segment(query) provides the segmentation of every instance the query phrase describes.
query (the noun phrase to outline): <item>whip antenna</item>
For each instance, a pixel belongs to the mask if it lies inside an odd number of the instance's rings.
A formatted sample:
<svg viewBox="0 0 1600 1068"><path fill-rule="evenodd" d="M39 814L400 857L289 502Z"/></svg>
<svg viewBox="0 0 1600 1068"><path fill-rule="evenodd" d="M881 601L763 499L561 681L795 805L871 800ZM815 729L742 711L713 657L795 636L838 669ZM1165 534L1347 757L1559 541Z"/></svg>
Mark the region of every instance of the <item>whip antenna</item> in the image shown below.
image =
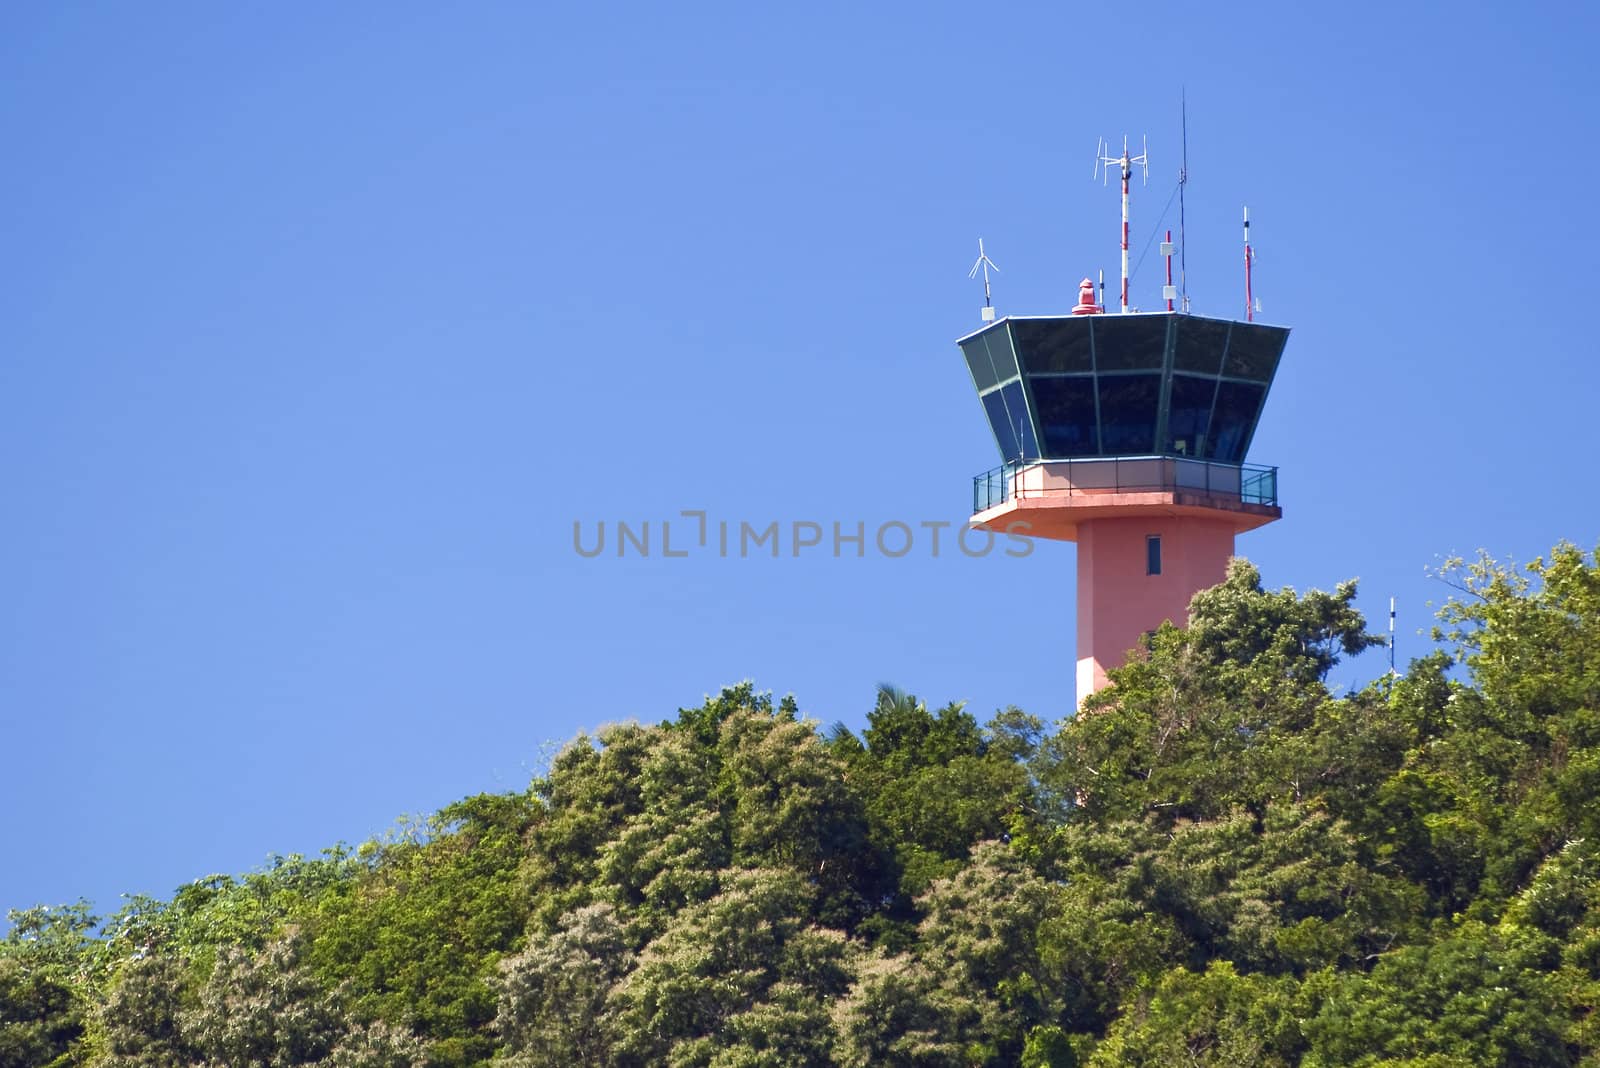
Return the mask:
<svg viewBox="0 0 1600 1068"><path fill-rule="evenodd" d="M1186 235L1184 201L1184 191L1188 180L1187 163L1186 108L1186 86L1181 96L1182 158L1179 179L1180 227L1179 254L1180 258L1180 277L1181 309L1186 315L1189 311L1189 301L1186 285Z"/></svg>

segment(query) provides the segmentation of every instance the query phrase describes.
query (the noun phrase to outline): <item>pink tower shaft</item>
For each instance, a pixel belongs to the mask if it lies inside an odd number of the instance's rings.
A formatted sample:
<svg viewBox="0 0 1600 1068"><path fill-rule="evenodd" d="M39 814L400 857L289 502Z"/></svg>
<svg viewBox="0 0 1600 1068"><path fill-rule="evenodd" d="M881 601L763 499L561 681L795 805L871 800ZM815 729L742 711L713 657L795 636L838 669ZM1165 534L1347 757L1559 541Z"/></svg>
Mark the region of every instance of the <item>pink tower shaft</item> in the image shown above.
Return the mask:
<svg viewBox="0 0 1600 1068"><path fill-rule="evenodd" d="M1077 692L1079 700L1107 685L1107 670L1123 664L1130 651L1142 645L1145 635L1165 621L1187 625L1189 602L1194 593L1222 582L1235 547L1234 519L1196 516L1149 516L1136 518L1105 518L1080 522L1077 527ZM1158 539L1159 574L1149 574L1152 561L1151 539Z"/></svg>

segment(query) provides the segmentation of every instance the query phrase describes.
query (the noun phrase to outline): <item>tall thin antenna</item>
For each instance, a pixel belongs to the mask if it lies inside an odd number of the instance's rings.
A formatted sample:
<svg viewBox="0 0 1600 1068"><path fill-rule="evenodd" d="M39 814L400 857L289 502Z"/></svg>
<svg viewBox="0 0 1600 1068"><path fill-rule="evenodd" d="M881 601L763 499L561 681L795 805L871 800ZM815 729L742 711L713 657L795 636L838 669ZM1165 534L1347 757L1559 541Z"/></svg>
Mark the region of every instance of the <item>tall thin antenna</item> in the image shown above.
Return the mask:
<svg viewBox="0 0 1600 1068"><path fill-rule="evenodd" d="M1243 216L1245 271L1246 295L1246 322L1253 321L1253 316L1255 309L1252 284L1252 275L1254 255L1250 237L1250 226L1247 206L1245 206Z"/></svg>
<svg viewBox="0 0 1600 1068"><path fill-rule="evenodd" d="M1390 601L1389 624L1389 666L1391 675L1396 674L1395 661L1395 619L1396 615L1395 604L1395 599L1392 595Z"/></svg>
<svg viewBox="0 0 1600 1068"><path fill-rule="evenodd" d="M1181 100L1182 142L1182 160L1179 179L1180 225L1180 277L1181 309L1186 315L1190 310L1186 284L1186 234L1184 202L1184 191L1188 180L1187 161L1186 108L1186 87L1183 88Z"/></svg>
<svg viewBox="0 0 1600 1068"><path fill-rule="evenodd" d="M969 278L976 278L981 268L984 282L985 304L981 312L982 321L994 321L995 313L992 304L989 272L991 268L998 274L1000 270L987 255L984 249L983 238L978 238L979 256L969 273Z"/></svg>
<svg viewBox="0 0 1600 1068"><path fill-rule="evenodd" d="M1145 183L1148 181L1148 160L1147 139L1140 156L1132 157L1125 137L1121 157L1112 157L1105 155L1108 145L1102 137L1097 148L1096 171L1104 167L1105 179L1108 183L1111 164L1116 164L1120 166L1122 219L1121 236L1121 290L1120 309L1123 314L1129 313L1129 201L1130 181L1133 165L1137 164L1143 167Z"/></svg>

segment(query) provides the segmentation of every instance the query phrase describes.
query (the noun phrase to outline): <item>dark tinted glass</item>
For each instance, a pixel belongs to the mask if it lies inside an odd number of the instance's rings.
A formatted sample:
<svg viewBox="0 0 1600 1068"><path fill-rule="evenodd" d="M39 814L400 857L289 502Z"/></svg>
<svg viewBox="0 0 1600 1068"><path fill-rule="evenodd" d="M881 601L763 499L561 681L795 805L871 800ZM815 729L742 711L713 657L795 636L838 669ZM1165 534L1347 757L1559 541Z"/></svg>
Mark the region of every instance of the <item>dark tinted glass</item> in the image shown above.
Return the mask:
<svg viewBox="0 0 1600 1068"><path fill-rule="evenodd" d="M998 380L993 369L984 339L980 337L968 340L960 345L970 370L976 387L980 392L994 385Z"/></svg>
<svg viewBox="0 0 1600 1068"><path fill-rule="evenodd" d="M1094 379L1088 376L1064 378L1032 378L1030 382L1045 446L1045 456L1062 458L1094 455L1099 451L1096 437Z"/></svg>
<svg viewBox="0 0 1600 1068"><path fill-rule="evenodd" d="M1161 541L1160 536L1147 536L1147 575L1158 577L1161 573Z"/></svg>
<svg viewBox="0 0 1600 1068"><path fill-rule="evenodd" d="M1106 454L1131 455L1147 454L1153 452L1161 376L1157 374L1098 376L1102 452Z"/></svg>
<svg viewBox="0 0 1600 1068"><path fill-rule="evenodd" d="M1180 318L1178 322L1174 358L1174 369L1211 374L1217 374L1221 368L1223 352L1228 338L1230 323L1213 320L1192 318Z"/></svg>
<svg viewBox="0 0 1600 1068"><path fill-rule="evenodd" d="M1022 456L1026 458L1035 458L1041 455L1034 433L1032 421L1029 417L1025 403L1022 382L1014 381L1002 388L1001 393L1007 409L1010 425L1015 427Z"/></svg>
<svg viewBox="0 0 1600 1068"><path fill-rule="evenodd" d="M1249 324L1235 324L1230 337L1224 374L1231 377L1248 378L1265 382L1271 380L1289 332L1284 328L1260 326Z"/></svg>
<svg viewBox="0 0 1600 1068"><path fill-rule="evenodd" d="M1095 315L1093 329L1094 354L1097 371L1144 370L1160 370L1164 364L1166 334L1168 318L1164 316L1116 317Z"/></svg>
<svg viewBox="0 0 1600 1068"><path fill-rule="evenodd" d="M997 441L1003 459L1008 460L1018 457L1018 449L1015 428L1009 417L1002 396L1002 391L996 391L982 397L986 412Z"/></svg>
<svg viewBox="0 0 1600 1068"><path fill-rule="evenodd" d="M1017 375L1016 361L1012 350L1010 337L1006 326L1002 325L984 336L998 381L1004 381Z"/></svg>
<svg viewBox="0 0 1600 1068"><path fill-rule="evenodd" d="M1164 451L1189 456L1203 456L1209 421L1217 386L1217 379L1175 374L1172 379L1168 420L1168 433Z"/></svg>
<svg viewBox="0 0 1600 1068"><path fill-rule="evenodd" d="M1219 386L1211 424L1208 446L1210 458L1232 463L1242 462L1251 437L1265 391L1264 385L1223 381Z"/></svg>
<svg viewBox="0 0 1600 1068"><path fill-rule="evenodd" d="M1032 373L1087 372L1093 370L1090 357L1088 316L1064 319L1036 320L1017 320L1011 323L1017 352L1026 371Z"/></svg>

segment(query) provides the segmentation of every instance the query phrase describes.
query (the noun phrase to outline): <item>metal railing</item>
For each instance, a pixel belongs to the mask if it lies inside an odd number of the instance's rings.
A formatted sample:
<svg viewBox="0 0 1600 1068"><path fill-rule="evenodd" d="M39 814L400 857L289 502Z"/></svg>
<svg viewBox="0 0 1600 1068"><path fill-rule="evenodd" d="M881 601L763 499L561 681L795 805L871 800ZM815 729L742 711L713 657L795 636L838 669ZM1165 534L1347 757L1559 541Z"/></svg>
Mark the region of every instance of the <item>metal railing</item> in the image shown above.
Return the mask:
<svg viewBox="0 0 1600 1068"><path fill-rule="evenodd" d="M1014 460L974 477L973 514L1017 498L1034 498L1132 492L1193 492L1254 505L1277 506L1277 467L1237 464L1169 456L1137 456L1064 460Z"/></svg>

